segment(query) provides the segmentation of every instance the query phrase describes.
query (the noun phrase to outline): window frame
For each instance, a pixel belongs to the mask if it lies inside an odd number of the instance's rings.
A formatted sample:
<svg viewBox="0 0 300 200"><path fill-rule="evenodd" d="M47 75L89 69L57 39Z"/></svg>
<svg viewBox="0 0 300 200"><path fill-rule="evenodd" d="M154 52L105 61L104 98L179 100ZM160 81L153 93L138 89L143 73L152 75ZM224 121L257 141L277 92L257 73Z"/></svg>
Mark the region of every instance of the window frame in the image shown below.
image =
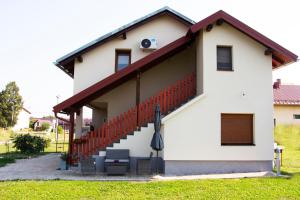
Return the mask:
<svg viewBox="0 0 300 200"><path fill-rule="evenodd" d="M300 119L300 114L293 114L293 119L298 120Z"/></svg>
<svg viewBox="0 0 300 200"><path fill-rule="evenodd" d="M233 64L233 46L227 45L217 45L216 48L216 61L217 71L227 71L231 72L234 71ZM229 48L230 50L230 58L231 66L230 70L228 67L228 69L220 66L218 64L218 48Z"/></svg>
<svg viewBox="0 0 300 200"><path fill-rule="evenodd" d="M115 72L119 72L118 71L123 69L127 67L127 66L121 69L118 68L118 63L119 65L118 60L118 56L123 54L123 55L127 54L125 55L129 55L129 60L128 67L131 63L131 49L116 49L115 52Z"/></svg>
<svg viewBox="0 0 300 200"><path fill-rule="evenodd" d="M255 115L252 113L221 113L220 116L220 139L221 146L255 146L254 138L255 134ZM251 138L252 142L248 143L246 143L240 142L242 143L234 142L226 142L226 143L222 141L222 115L245 115L252 116L252 120L251 131L252 133Z"/></svg>

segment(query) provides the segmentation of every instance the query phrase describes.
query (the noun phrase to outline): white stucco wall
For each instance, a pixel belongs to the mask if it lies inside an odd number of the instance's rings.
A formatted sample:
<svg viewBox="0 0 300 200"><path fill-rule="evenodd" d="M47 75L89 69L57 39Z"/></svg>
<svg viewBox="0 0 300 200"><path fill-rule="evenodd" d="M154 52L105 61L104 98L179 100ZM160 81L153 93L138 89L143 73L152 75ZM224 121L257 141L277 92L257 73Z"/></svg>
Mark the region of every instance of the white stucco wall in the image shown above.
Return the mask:
<svg viewBox="0 0 300 200"><path fill-rule="evenodd" d="M13 128L14 131L26 128L29 128L30 114L23 109L22 108L18 116L17 122L15 126Z"/></svg>
<svg viewBox="0 0 300 200"><path fill-rule="evenodd" d="M117 38L107 42L92 50L84 54L82 63L75 61L74 72L74 94L75 94L93 84L114 73L115 71L115 49L131 49L131 62L134 62L149 54L151 52L143 51L139 48L139 43L140 39L148 37L153 37L157 38L158 44L158 48L160 48L184 35L187 30L187 26L169 16L164 15L153 20L141 26L126 33L127 35L127 39Z"/></svg>
<svg viewBox="0 0 300 200"><path fill-rule="evenodd" d="M154 67L145 72L141 76L140 84L141 98L141 102L156 94L163 89L171 85L176 83L177 80L181 80L184 77L191 74L192 72L196 70L196 65L195 48L194 44L186 49Z"/></svg>
<svg viewBox="0 0 300 200"><path fill-rule="evenodd" d="M296 124L300 125L300 119L294 119L294 114L300 115L300 106L294 105L288 106L290 105L275 105L274 108L274 117L276 120L276 124L278 125L283 124L287 125L292 124Z"/></svg>
<svg viewBox="0 0 300 200"><path fill-rule="evenodd" d="M155 124L151 123L147 125L149 126L147 127L142 127L140 131L135 131L133 135L128 135L127 138L128 139L124 139L120 140L120 143L114 143L113 147L109 147L106 149L129 149L130 151L130 156L133 157L149 157L151 152L155 153L150 146L151 142L154 132L154 125ZM160 153L159 156L161 156Z"/></svg>
<svg viewBox="0 0 300 200"><path fill-rule="evenodd" d="M107 119L109 120L114 117L122 113L135 106L136 100L136 84L135 79L132 79L122 84L114 89L101 96L92 102L96 102L107 103ZM96 121L93 122L97 123Z"/></svg>
<svg viewBox="0 0 300 200"><path fill-rule="evenodd" d="M97 129L102 126L102 125L107 119L107 110L105 109L93 109L92 112L92 125L93 125L95 129Z"/></svg>
<svg viewBox="0 0 300 200"><path fill-rule="evenodd" d="M168 59L141 74L140 83L140 100L141 102L150 97L154 95L161 90L167 87L191 73L195 70L195 48L192 46L188 48ZM136 104L136 80L137 79L133 78L110 91L95 100L91 103L95 105L98 103L107 103L107 115L108 119L109 119L122 113L128 111L128 109L133 108Z"/></svg>
<svg viewBox="0 0 300 200"><path fill-rule="evenodd" d="M197 71L203 72L203 77L197 77L203 80L203 95L199 97L185 107L179 112L174 112L164 118L163 123L164 140L165 144L164 155L164 160L269 160L273 160L273 115L272 72L271 57L264 55L265 47L256 42L227 24L220 26L214 26L211 32L204 32L197 41L199 44L203 43L203 47L197 50ZM221 146L221 126L220 117L221 113L254 113L254 140L255 146ZM233 52L233 72L221 71L216 70L216 45L228 45L232 46ZM246 94L243 98L242 91ZM201 76L200 72L197 76Z"/></svg>

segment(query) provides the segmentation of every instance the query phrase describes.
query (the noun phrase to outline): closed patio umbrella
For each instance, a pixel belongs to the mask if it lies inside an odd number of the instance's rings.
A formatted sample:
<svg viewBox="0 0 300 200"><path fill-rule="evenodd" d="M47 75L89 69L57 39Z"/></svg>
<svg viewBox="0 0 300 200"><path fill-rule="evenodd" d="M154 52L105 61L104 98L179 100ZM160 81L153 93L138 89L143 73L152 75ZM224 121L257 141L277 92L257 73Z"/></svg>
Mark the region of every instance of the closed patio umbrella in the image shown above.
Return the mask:
<svg viewBox="0 0 300 200"><path fill-rule="evenodd" d="M152 138L151 145L152 149L156 151L157 152L156 159L156 173L158 173L158 151L161 151L164 147L163 141L160 133L161 123L161 119L160 106L158 105L157 104L155 110L154 127L155 131L154 134Z"/></svg>

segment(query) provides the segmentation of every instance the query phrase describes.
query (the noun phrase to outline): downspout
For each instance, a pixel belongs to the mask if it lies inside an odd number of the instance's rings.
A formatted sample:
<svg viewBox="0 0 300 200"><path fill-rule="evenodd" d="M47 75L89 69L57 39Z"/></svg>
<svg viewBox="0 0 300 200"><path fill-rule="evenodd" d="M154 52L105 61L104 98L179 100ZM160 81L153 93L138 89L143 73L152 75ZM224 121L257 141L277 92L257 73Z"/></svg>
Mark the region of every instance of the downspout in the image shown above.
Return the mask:
<svg viewBox="0 0 300 200"><path fill-rule="evenodd" d="M73 140L74 128L74 113L70 113L70 118L71 119L67 120L58 116L57 114L58 113L54 111L54 114L56 118L65 122L69 124L69 140L68 151L67 162L70 166L72 163L72 158L71 156L73 152L72 151Z"/></svg>
<svg viewBox="0 0 300 200"><path fill-rule="evenodd" d="M70 123L70 121L66 119L62 118L57 115L57 112L54 112L56 118L63 121L67 123Z"/></svg>

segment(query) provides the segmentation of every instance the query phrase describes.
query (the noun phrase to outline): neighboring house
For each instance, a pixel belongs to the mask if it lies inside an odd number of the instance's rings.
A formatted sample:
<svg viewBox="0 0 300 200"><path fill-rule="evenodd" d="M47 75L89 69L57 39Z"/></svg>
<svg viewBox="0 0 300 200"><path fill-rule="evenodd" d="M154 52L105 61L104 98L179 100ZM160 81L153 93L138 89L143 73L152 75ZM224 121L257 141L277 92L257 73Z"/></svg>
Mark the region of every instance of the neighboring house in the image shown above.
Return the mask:
<svg viewBox="0 0 300 200"><path fill-rule="evenodd" d="M22 108L17 118L17 122L13 128L14 131L20 130L24 129L29 128L30 117L31 113L30 111L23 107Z"/></svg>
<svg viewBox="0 0 300 200"><path fill-rule="evenodd" d="M58 125L61 126L67 133L69 130L69 123L66 122L67 119L63 119L62 121L62 119L58 119Z"/></svg>
<svg viewBox="0 0 300 200"><path fill-rule="evenodd" d="M92 119L88 118L84 118L83 120L83 124L84 126L88 126L92 125Z"/></svg>
<svg viewBox="0 0 300 200"><path fill-rule="evenodd" d="M54 64L74 79L74 95L53 108L55 115L66 112L70 117L70 154L80 154L79 156L105 155L106 149L130 149L131 170L135 171L136 161L140 158L147 158L153 150L149 147L154 132L153 123L155 105L159 104L163 115L161 130L165 148L159 153L161 170L166 174L187 174L241 172L272 170L273 152L273 109L272 70L296 61L298 56L289 51L223 11L219 11L197 23L169 8L165 7L97 39L57 60ZM96 130L86 134L82 133L83 122L82 106L92 107L92 124ZM72 142L76 137L76 143Z"/></svg>
<svg viewBox="0 0 300 200"><path fill-rule="evenodd" d="M284 124L289 125L296 124L300 125L300 85L282 85L280 79L279 79L274 83L273 87L274 99L274 123L277 124Z"/></svg>
<svg viewBox="0 0 300 200"><path fill-rule="evenodd" d="M40 131L43 123L48 123L50 126L48 130L49 131L50 131L55 128L55 119L53 118L44 117L42 118L33 118L32 121L34 121L33 126L33 130L38 131Z"/></svg>

